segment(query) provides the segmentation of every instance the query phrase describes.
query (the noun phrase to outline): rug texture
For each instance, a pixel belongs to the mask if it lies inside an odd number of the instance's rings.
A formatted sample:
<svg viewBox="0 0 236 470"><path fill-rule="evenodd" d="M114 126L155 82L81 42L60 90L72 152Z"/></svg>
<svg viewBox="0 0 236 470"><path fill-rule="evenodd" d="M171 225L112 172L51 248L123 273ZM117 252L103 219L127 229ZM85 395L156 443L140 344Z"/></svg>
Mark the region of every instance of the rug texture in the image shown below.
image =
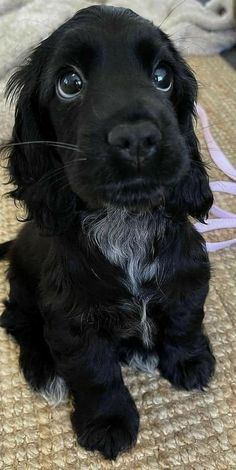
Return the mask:
<svg viewBox="0 0 236 470"><path fill-rule="evenodd" d="M217 362L216 374L207 392L184 392L174 390L168 382L160 378L158 372L152 375L139 373L124 368L124 378L137 404L141 416L140 431L136 448L120 456L116 462L110 463L106 461L97 453L92 454L79 447L70 425L69 415L71 403L62 404L56 408L50 407L43 398L32 393L18 369L18 346L0 329L0 468L4 470L48 469L95 470L103 469L138 470L162 469L211 470L236 469L236 382L235 378L236 356L236 247L218 252L211 255L212 269L211 287L206 307L205 325L213 346ZM191 62L200 83L200 102L207 110L210 120L212 133L232 161L236 165L236 74L219 56L209 58L194 58ZM20 211L15 208L12 201L2 197L0 211L0 242L13 238L22 225L15 219L20 216ZM12 123L12 110L2 107L0 117L2 138L9 136ZM4 279L7 263L0 263L0 298L5 298L9 287ZM236 211L235 198L220 194L216 202L225 208ZM210 237L212 241L235 235L232 231L219 231L216 235ZM225 178L211 163L210 174L212 180ZM203 142L199 125L198 133L200 138L205 159L210 163L208 155ZM6 191L6 187L1 184L1 195ZM1 183L4 179L3 169L1 170Z"/></svg>

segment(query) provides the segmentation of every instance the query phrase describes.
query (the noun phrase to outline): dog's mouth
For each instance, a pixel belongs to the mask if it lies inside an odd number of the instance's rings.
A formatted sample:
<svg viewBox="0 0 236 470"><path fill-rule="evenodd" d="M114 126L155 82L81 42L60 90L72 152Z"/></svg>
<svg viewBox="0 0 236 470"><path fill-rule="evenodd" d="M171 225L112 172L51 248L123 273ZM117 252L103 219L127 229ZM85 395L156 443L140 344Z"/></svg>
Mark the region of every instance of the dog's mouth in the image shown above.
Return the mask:
<svg viewBox="0 0 236 470"><path fill-rule="evenodd" d="M164 195L165 191L163 185L157 185L157 182L153 179L139 175L135 178L129 179L125 182L121 181L120 182L110 183L102 185L98 188L99 198L103 206L113 205L113 206L125 207L136 210L147 210L156 207L163 207L165 199Z"/></svg>
<svg viewBox="0 0 236 470"><path fill-rule="evenodd" d="M119 159L112 155L103 155L89 158L74 167L74 171L71 171L71 167L66 167L70 183L72 189L81 199L86 204L91 208L103 208L109 206L122 207L137 210L148 210L165 206L165 195L168 191L168 188L180 180L189 168L189 161L187 152L184 147L182 152L177 151L169 156L161 153L148 159L144 156L142 161L128 159Z"/></svg>

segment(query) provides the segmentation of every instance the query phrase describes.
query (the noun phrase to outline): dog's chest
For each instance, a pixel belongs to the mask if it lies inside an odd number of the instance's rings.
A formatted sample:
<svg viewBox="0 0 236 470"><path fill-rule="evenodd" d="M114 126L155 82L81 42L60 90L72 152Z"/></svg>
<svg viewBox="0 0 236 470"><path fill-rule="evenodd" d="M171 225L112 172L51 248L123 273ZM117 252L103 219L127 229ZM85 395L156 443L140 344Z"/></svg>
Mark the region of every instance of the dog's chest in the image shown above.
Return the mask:
<svg viewBox="0 0 236 470"><path fill-rule="evenodd" d="M154 249L153 245L156 235L156 224L151 214L132 214L124 210L118 209L108 209L105 214L99 216L87 217L84 222L87 233L92 241L96 243L100 250L109 262L122 268L123 274L121 281L126 288L132 295L133 301L126 306L129 310L133 308L134 313L138 314L139 320L139 326L142 330L142 339L147 346L151 341L151 324L147 314L147 309L148 303L151 299L150 290L146 287L147 283L154 282L157 276L158 266L158 260L154 256Z"/></svg>

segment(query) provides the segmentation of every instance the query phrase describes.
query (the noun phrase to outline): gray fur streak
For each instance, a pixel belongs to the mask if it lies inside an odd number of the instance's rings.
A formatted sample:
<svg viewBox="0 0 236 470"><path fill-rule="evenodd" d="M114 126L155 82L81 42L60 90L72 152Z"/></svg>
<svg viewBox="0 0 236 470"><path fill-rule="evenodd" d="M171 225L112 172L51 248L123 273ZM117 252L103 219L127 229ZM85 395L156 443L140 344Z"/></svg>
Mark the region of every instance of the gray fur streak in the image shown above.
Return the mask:
<svg viewBox="0 0 236 470"><path fill-rule="evenodd" d="M158 260L154 258L154 249L153 245L154 239L161 238L165 228L163 223L159 225L151 212L136 213L120 208L109 207L106 209L90 214L84 218L82 224L84 232L87 234L91 242L96 244L100 250L104 255L112 264L120 266L126 274L124 284L134 297L133 308L136 307L141 314L140 323L143 341L146 346L151 345L151 325L147 317L147 304L151 299L141 290L144 283L156 278L159 271Z"/></svg>
<svg viewBox="0 0 236 470"><path fill-rule="evenodd" d="M61 403L65 403L68 397L68 389L65 382L62 378L58 376L54 376L50 381L49 379L45 387L39 390L40 395L48 402L48 404L54 407L58 406Z"/></svg>
<svg viewBox="0 0 236 470"><path fill-rule="evenodd" d="M133 298L132 301L125 300L121 303L120 301L118 305L120 310L127 314L126 330L122 332L121 336L124 338L132 337L134 335L138 333L142 338L144 345L148 348L153 345L152 340L152 334L155 330L154 324L151 319L147 317L146 310L146 305L148 302L148 300L146 301ZM129 314L134 312L134 311L138 313L138 318L133 317L132 319Z"/></svg>
<svg viewBox="0 0 236 470"><path fill-rule="evenodd" d="M148 373L153 374L157 368L159 363L159 359L157 355L157 354L150 353L147 357L148 358L143 358L143 356L135 352L127 365L132 368L138 371L140 371Z"/></svg>

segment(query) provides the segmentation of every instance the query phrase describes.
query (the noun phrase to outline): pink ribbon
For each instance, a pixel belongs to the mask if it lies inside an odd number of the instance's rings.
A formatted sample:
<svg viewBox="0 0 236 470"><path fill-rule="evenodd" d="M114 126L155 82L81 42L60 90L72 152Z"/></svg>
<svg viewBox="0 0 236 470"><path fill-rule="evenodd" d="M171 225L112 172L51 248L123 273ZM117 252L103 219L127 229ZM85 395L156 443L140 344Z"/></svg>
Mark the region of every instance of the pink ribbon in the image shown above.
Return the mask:
<svg viewBox="0 0 236 470"><path fill-rule="evenodd" d="M212 159L220 170L232 180L236 181L236 170L222 151L211 134L207 115L204 109L199 105L197 105L197 112L200 119L205 140ZM226 228L236 228L236 214L222 209L214 204L211 209L212 214L217 217L208 220L207 224L203 224L199 222L194 225L199 232L204 233L212 230L216 230ZM210 183L211 191L221 192L236 195L236 183L229 181L215 181ZM219 242L207 242L206 245L209 252L217 251L217 250L228 247L236 243L236 238Z"/></svg>

